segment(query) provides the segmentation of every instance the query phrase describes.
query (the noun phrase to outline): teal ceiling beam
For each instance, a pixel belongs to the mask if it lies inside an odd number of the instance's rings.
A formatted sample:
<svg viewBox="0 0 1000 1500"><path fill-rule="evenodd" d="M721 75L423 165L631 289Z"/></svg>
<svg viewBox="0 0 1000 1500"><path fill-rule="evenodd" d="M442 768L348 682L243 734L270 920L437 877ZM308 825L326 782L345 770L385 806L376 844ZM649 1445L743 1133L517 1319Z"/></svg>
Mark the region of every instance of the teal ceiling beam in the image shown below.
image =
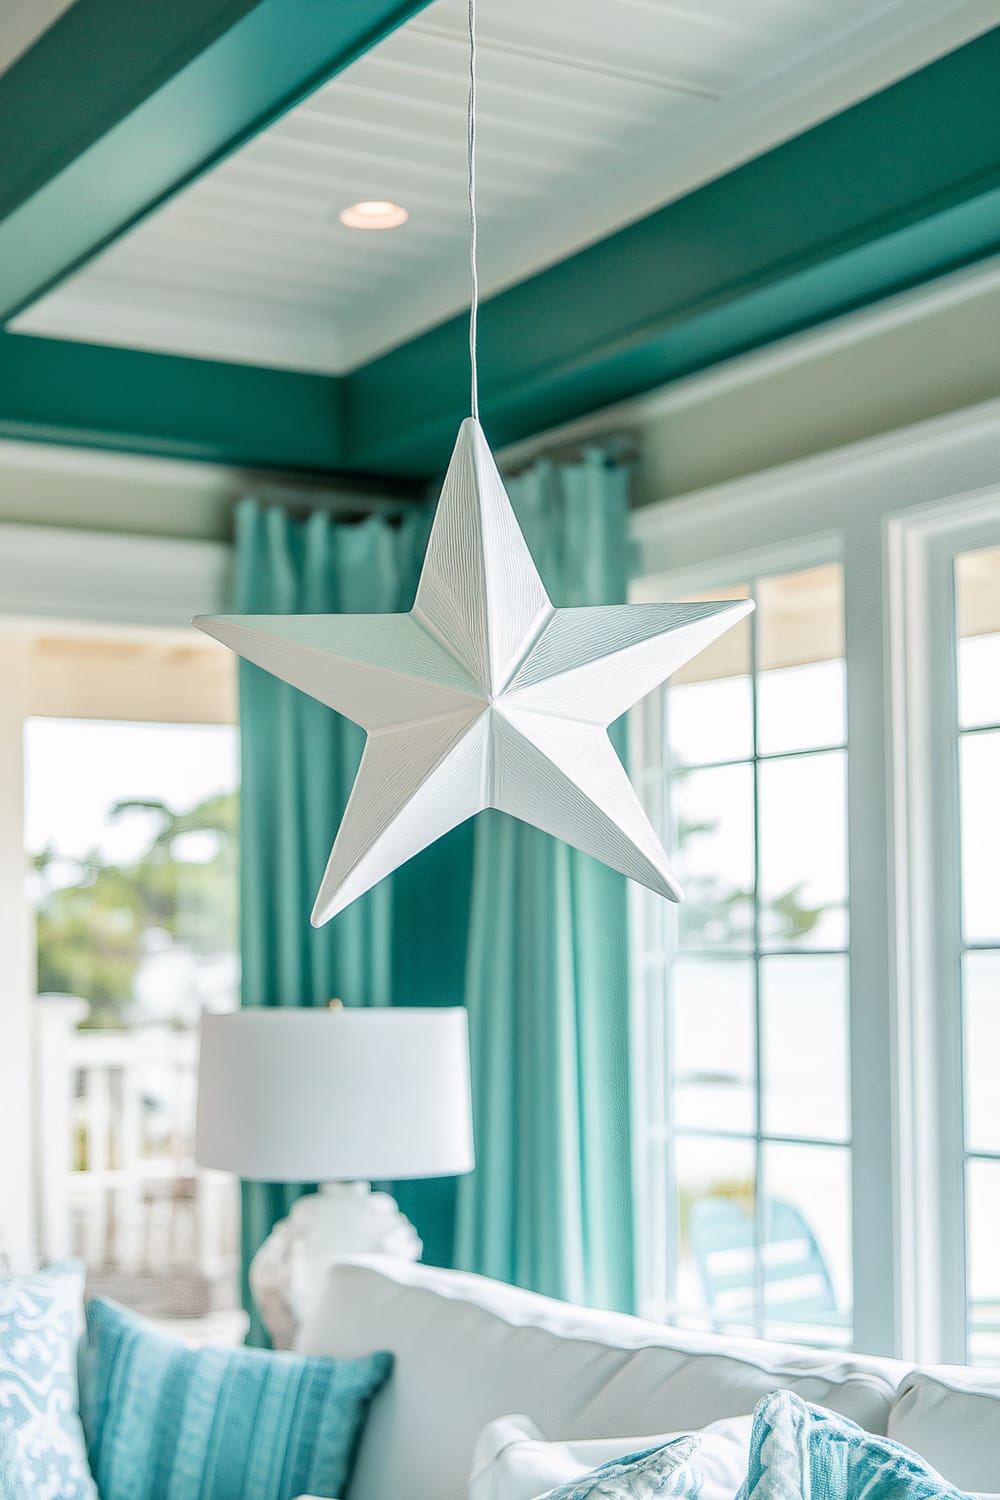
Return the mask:
<svg viewBox="0 0 1000 1500"><path fill-rule="evenodd" d="M0 81L0 324L10 320L166 200L329 79L424 6L425 0L166 0L77 0Z"/></svg>
<svg viewBox="0 0 1000 1500"><path fill-rule="evenodd" d="M675 379L1000 251L1000 31L999 27L849 110L483 304L480 321L480 400L488 436L499 446ZM347 462L353 468L428 474L443 468L468 401L467 324L464 316L449 321L354 372L346 381Z"/></svg>
<svg viewBox="0 0 1000 1500"><path fill-rule="evenodd" d="M1000 27L850 110L483 304L480 332L482 417L494 444L517 440L1000 252ZM442 471L468 403L467 324L458 317L340 379L0 333L0 436L201 458L241 466L393 476L419 481ZM0 189L7 157L0 152Z"/></svg>
<svg viewBox="0 0 1000 1500"><path fill-rule="evenodd" d="M343 469L345 451L341 388L337 381L318 375L186 358L0 332L0 438L94 447L222 463L235 467L336 472Z"/></svg>

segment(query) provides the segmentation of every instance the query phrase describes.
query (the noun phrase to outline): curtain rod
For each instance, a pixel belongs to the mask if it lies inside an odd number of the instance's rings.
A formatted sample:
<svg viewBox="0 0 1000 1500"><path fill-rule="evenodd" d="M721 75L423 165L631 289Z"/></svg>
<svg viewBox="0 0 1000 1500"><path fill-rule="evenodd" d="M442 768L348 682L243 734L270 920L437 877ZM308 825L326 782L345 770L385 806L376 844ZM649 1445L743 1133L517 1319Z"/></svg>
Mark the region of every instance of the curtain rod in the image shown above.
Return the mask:
<svg viewBox="0 0 1000 1500"><path fill-rule="evenodd" d="M345 476L342 485L338 481L300 476L275 476L249 471L233 471L241 489L238 499L254 499L264 507L277 506L296 519L302 519L319 510L347 521L358 521L374 514L400 520L417 504L436 498L440 491L440 478L430 482L376 477ZM639 450L639 431L620 428L604 432L596 431L560 440L558 434L513 444L498 452L499 467L505 474L516 475L542 460L558 464L578 463L595 447L604 451L610 462L627 464L635 460Z"/></svg>
<svg viewBox="0 0 1000 1500"><path fill-rule="evenodd" d="M391 519L401 517L425 498L425 485L409 480L391 481L353 476L345 478L342 485L336 480L302 477L272 477L257 471L236 472L235 476L240 485L240 493L234 499L234 505L244 499L251 499L266 507L279 507L296 519L303 519L316 512L324 512L345 520L360 520L372 515L382 515ZM390 482L397 493L389 492Z"/></svg>
<svg viewBox="0 0 1000 1500"><path fill-rule="evenodd" d="M500 449L497 456L500 468L505 474L515 475L542 461L559 464L578 463L590 452L596 449L603 450L610 462L626 464L635 460L639 452L640 440L638 430L618 428L603 432L598 430L576 437L567 436L560 438L556 432L547 441L544 435L538 439L529 439Z"/></svg>

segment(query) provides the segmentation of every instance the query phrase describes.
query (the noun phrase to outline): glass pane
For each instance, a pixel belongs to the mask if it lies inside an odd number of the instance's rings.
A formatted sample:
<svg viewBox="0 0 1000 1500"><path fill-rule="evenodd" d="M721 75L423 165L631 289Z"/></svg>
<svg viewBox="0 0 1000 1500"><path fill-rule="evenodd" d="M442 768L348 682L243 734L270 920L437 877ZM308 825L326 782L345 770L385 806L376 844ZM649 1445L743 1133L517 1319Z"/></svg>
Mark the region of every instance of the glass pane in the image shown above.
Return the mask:
<svg viewBox="0 0 1000 1500"><path fill-rule="evenodd" d="M976 1363L1000 1364L1000 1256L996 1253L1000 1240L1000 1162L972 1160L967 1163L967 1236L969 1356Z"/></svg>
<svg viewBox="0 0 1000 1500"><path fill-rule="evenodd" d="M766 1207L765 1219L767 1246L764 1255L766 1334L770 1337L825 1344L850 1342L852 1283L851 1264L850 1153L845 1149L767 1143L762 1149L762 1168Z"/></svg>
<svg viewBox="0 0 1000 1500"><path fill-rule="evenodd" d="M763 755L840 745L846 741L845 702L845 664L842 659L760 673L758 680L758 750Z"/></svg>
<svg viewBox="0 0 1000 1500"><path fill-rule="evenodd" d="M751 678L747 675L672 686L669 693L669 725L671 758L675 765L693 765L750 758L752 751L752 701Z"/></svg>
<svg viewBox="0 0 1000 1500"><path fill-rule="evenodd" d="M997 1085L997 1073L1000 1060L1000 952L966 952L963 962L966 1133L968 1150L1000 1151L1000 1090Z"/></svg>
<svg viewBox="0 0 1000 1500"><path fill-rule="evenodd" d="M961 555L955 558L955 571L958 637L959 715L961 727L1000 723L1000 547L990 547Z"/></svg>
<svg viewBox="0 0 1000 1500"><path fill-rule="evenodd" d="M846 956L797 955L765 958L761 963L762 1043L762 1126L764 1133L846 1141L849 1133L848 1045L848 969Z"/></svg>
<svg viewBox="0 0 1000 1500"><path fill-rule="evenodd" d="M672 1075L674 1122L684 1128L704 1128L746 1133L755 1130L754 970L752 960L720 960L678 959L672 968L672 1021L669 1051Z"/></svg>
<svg viewBox="0 0 1000 1500"><path fill-rule="evenodd" d="M754 861L753 832L753 773L751 764L675 774L672 784L673 850L675 864L687 896L677 911L681 946L701 949L746 948L752 945Z"/></svg>
<svg viewBox="0 0 1000 1500"><path fill-rule="evenodd" d="M671 678L668 700L668 729L671 759L675 765L694 765L748 758L753 752L753 720L751 674L751 628L749 619L741 620ZM748 598L750 593L748 584L691 595L687 602Z"/></svg>
<svg viewBox="0 0 1000 1500"><path fill-rule="evenodd" d="M839 563L763 579L756 585L757 677L757 753L770 754L843 744L846 738L843 621L843 574Z"/></svg>
<svg viewBox="0 0 1000 1500"><path fill-rule="evenodd" d="M847 942L846 871L845 752L833 752L759 764L761 923L764 948L843 948Z"/></svg>
<svg viewBox="0 0 1000 1500"><path fill-rule="evenodd" d="M677 1189L677 1223L679 1227L677 1303L681 1321L688 1325L749 1332L754 1330L754 1243L755 1153L753 1142L702 1138L678 1138L674 1146L674 1166Z"/></svg>
<svg viewBox="0 0 1000 1500"><path fill-rule="evenodd" d="M1000 942L1000 731L988 731L965 736L960 743L963 918L965 938L968 943Z"/></svg>

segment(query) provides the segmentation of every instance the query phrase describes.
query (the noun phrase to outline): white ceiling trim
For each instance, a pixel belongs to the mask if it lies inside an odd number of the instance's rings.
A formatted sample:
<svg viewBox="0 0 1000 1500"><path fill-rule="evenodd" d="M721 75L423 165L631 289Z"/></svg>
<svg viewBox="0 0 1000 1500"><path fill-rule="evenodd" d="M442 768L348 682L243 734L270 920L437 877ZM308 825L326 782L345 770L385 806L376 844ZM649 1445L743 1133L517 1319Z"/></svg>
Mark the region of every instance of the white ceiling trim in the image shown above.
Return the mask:
<svg viewBox="0 0 1000 1500"><path fill-rule="evenodd" d="M276 300L263 289L252 305L227 291L224 272L219 270L217 291L163 285L153 288L111 276L94 278L84 294L68 290L60 301L58 332L18 327L18 331L152 352L161 352L182 327L186 354L190 357L311 373L326 373L340 362L340 335L336 316L306 301ZM100 337L94 333L95 316L100 320Z"/></svg>
<svg viewBox="0 0 1000 1500"><path fill-rule="evenodd" d="M729 392L744 389L781 372L812 363L906 325L913 324L970 301L1000 297L1000 255L981 264L950 273L925 286L914 288L723 362L645 394L624 400L525 440L496 449L496 459L505 472L523 467L545 452L599 442L624 431L646 428L660 416L693 407ZM655 508L655 504L639 508L637 516Z"/></svg>
<svg viewBox="0 0 1000 1500"><path fill-rule="evenodd" d="M630 514L630 535L639 552L638 580L631 597L639 600L656 596L654 580L668 575L678 592L693 579L698 560L713 555L723 534L734 558L751 559L757 550L786 543L797 525L802 536L840 535L852 519L925 514L936 520L942 502L997 496L996 476L1000 459L1000 400L992 400L694 492L644 506Z"/></svg>
<svg viewBox="0 0 1000 1500"><path fill-rule="evenodd" d="M232 547L222 543L127 536L50 527L0 525L0 617L178 628L189 626L194 614L227 606L231 597Z"/></svg>
<svg viewBox="0 0 1000 1500"><path fill-rule="evenodd" d="M191 490L200 498L222 497L232 502L250 496L262 504L317 509L349 514L384 512L398 514L403 500L389 488L375 490L363 483L353 484L349 478L334 481L281 471L235 468L224 464L50 443L0 439L0 494L19 469L70 481L83 477L141 488L148 485L167 486L178 491Z"/></svg>

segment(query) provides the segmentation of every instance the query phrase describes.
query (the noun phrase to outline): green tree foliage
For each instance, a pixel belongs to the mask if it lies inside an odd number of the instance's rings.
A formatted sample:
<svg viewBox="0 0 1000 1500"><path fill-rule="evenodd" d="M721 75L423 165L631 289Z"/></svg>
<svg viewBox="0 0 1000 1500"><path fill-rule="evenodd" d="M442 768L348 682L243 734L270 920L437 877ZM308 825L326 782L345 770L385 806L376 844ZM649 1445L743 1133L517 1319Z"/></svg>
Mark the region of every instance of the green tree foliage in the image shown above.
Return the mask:
<svg viewBox="0 0 1000 1500"><path fill-rule="evenodd" d="M129 799L115 804L110 815L113 822L143 814L154 819L154 831L142 856L128 864L107 862L97 850L76 863L70 883L63 883L66 862L50 847L33 858L40 891L37 905L38 990L43 993L71 993L87 999L91 1007L90 1026L120 1026L128 1023L139 965L150 952L176 941L198 957L211 957L235 950L237 939L238 794L217 795L182 813L155 799ZM192 858L195 836L201 847Z"/></svg>

